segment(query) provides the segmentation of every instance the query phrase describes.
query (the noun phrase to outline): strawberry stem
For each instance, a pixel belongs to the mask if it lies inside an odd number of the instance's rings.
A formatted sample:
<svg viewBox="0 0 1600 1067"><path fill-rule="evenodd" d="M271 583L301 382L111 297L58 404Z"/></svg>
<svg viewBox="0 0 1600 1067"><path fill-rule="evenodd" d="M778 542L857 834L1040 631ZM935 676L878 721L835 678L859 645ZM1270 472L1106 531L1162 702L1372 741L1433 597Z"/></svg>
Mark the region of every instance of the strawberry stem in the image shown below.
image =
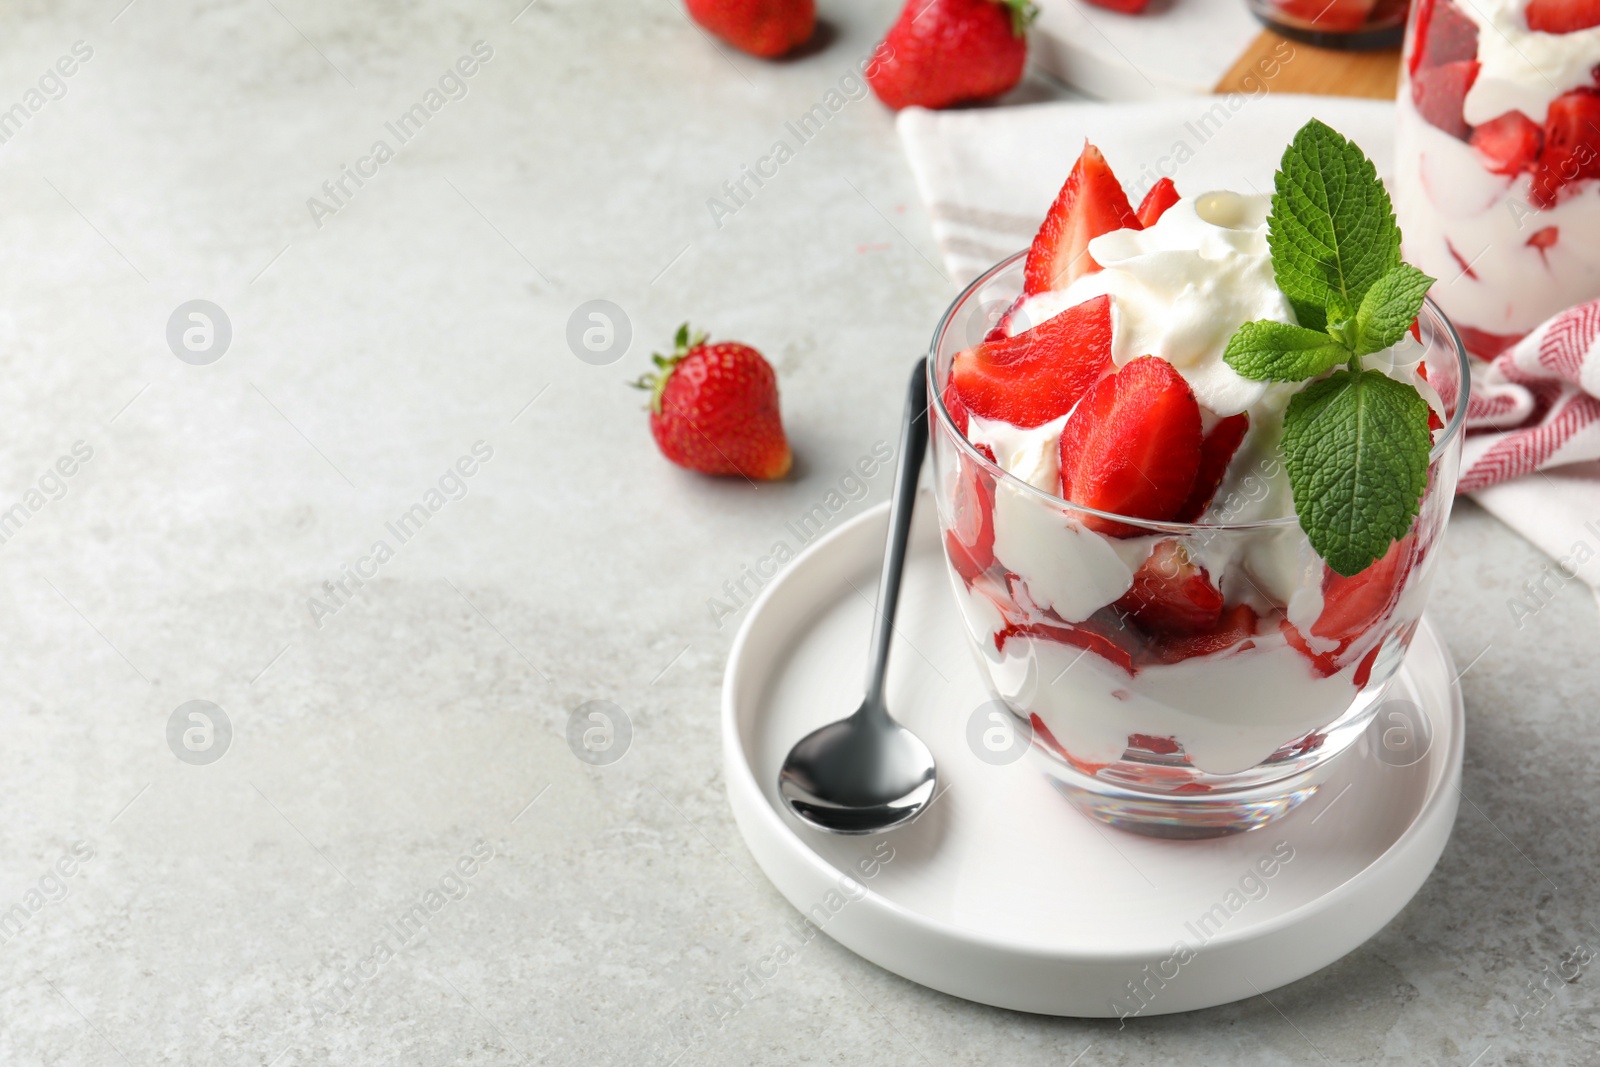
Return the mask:
<svg viewBox="0 0 1600 1067"><path fill-rule="evenodd" d="M688 354L705 343L708 336L703 332L691 332L687 321L676 332L672 353L669 357L653 352L651 358L656 370L652 373L648 372L628 383L632 387L652 392L647 410L660 415L664 389L676 367Z"/></svg>
<svg viewBox="0 0 1600 1067"><path fill-rule="evenodd" d="M995 0L1009 9L1014 35L1019 38L1025 37L1029 28L1040 12L1038 8L1031 0Z"/></svg>

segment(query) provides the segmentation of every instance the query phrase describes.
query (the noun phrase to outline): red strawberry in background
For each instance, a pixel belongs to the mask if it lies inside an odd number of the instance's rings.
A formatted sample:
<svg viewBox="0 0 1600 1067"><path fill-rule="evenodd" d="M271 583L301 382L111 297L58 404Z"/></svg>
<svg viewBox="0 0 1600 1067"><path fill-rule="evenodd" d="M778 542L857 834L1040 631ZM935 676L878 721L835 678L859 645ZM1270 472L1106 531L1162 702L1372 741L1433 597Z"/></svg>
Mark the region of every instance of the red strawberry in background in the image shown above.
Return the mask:
<svg viewBox="0 0 1600 1067"><path fill-rule="evenodd" d="M1149 6L1150 0L1087 0L1091 4L1109 10L1127 14L1140 14Z"/></svg>
<svg viewBox="0 0 1600 1067"><path fill-rule="evenodd" d="M1102 269L1088 253L1087 246L1094 237L1122 228L1142 229L1122 187L1099 150L1087 142L1035 237L1026 260L1024 293L1029 295L1066 288L1079 277Z"/></svg>
<svg viewBox="0 0 1600 1067"><path fill-rule="evenodd" d="M1571 33L1600 25L1600 0L1530 0L1525 12L1528 27L1535 31L1556 34Z"/></svg>
<svg viewBox="0 0 1600 1067"><path fill-rule="evenodd" d="M705 334L690 335L687 323L678 330L672 356L653 355L657 371L643 376L631 384L652 391L650 429L663 455L677 465L712 475L741 475L753 479L770 480L784 477L792 466L792 455L781 424L777 384L773 369L755 348L735 342L708 343Z"/></svg>
<svg viewBox="0 0 1600 1067"><path fill-rule="evenodd" d="M910 106L944 108L958 103L988 99L1010 91L1021 79L1027 53L1027 28L1038 12L1029 0L909 0L876 52L883 59L867 69L866 78L881 101L895 111Z"/></svg>
<svg viewBox="0 0 1600 1067"><path fill-rule="evenodd" d="M1061 496L1073 503L1134 518L1160 521L1173 520L1190 495L1200 466L1203 436L1199 406L1189 385L1171 365L1158 357L1144 356L1129 362L1118 372L1101 380L1079 403L1065 424L1060 440ZM1087 514L1081 520L1085 526L1112 537L1140 536L1144 530Z"/></svg>
<svg viewBox="0 0 1600 1067"><path fill-rule="evenodd" d="M967 412L986 418L997 418L1028 429L1064 416L1111 365L1112 327L1110 297L1101 295L1069 309L1018 335L983 342L954 356L950 384L963 409L962 426Z"/></svg>
<svg viewBox="0 0 1600 1067"><path fill-rule="evenodd" d="M815 0L685 0L688 13L699 25L740 50L759 57L770 58L783 55L809 40L815 29Z"/></svg>

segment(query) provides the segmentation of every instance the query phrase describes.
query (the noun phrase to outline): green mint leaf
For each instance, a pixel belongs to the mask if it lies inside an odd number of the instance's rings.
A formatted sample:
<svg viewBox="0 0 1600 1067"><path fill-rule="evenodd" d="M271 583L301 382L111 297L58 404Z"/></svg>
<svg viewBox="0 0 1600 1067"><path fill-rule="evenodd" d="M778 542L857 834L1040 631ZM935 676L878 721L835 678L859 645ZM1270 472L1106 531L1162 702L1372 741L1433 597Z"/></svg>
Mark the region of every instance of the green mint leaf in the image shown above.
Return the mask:
<svg viewBox="0 0 1600 1067"><path fill-rule="evenodd" d="M1297 382L1318 376L1351 359L1351 352L1326 333L1270 320L1259 320L1243 324L1230 339L1224 353L1224 361L1241 376L1251 380Z"/></svg>
<svg viewBox="0 0 1600 1067"><path fill-rule="evenodd" d="M1400 236L1389 197L1371 161L1351 142L1315 118L1302 127L1284 154L1277 174L1268 237L1277 285L1287 296L1301 325L1311 329L1325 329L1329 321L1351 318L1374 282L1400 261Z"/></svg>
<svg viewBox="0 0 1600 1067"><path fill-rule="evenodd" d="M1399 263L1379 278L1368 290L1356 315L1355 353L1363 355L1384 350L1400 341L1418 315L1427 292L1435 280L1409 264Z"/></svg>
<svg viewBox="0 0 1600 1067"><path fill-rule="evenodd" d="M1348 577L1357 574L1386 553L1392 542L1406 534L1418 512L1426 478L1431 439L1427 404L1413 387L1375 371L1341 371L1312 384L1292 398L1285 412L1282 445L1296 510L1311 544L1335 572Z"/></svg>

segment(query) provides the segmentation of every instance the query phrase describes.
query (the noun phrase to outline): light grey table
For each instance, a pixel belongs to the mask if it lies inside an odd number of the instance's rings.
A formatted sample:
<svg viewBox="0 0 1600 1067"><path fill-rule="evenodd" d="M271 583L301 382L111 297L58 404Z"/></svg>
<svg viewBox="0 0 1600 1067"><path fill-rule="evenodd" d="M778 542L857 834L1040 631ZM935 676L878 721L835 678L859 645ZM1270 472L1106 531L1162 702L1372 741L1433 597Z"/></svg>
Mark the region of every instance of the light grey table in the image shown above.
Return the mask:
<svg viewBox="0 0 1600 1067"><path fill-rule="evenodd" d="M1433 613L1463 667L1470 728L1460 823L1434 877L1388 929L1337 965L1266 998L1187 1016L1105 1024L1027 1017L958 1002L878 970L824 939L740 1003L727 998L793 915L743 849L724 802L716 718L720 673L740 611L718 622L709 603L897 424L903 376L951 296L885 110L851 99L731 215L706 204L850 74L894 13L890 0L823 4L833 39L818 53L774 65L718 51L666 0L317 4L302 0L32 2L0 15L0 109L0 134L0 574L0 665L0 1064L622 1064L1575 1063L1596 1048L1595 946L1596 604L1575 585L1518 628L1506 603L1546 560L1468 503L1454 521ZM630 379L683 319L763 347L778 369L798 470L782 485L702 480L656 456ZM605 767L579 762L565 740L569 715L589 700L614 701L632 722L626 756ZM632 343L610 366L581 362L565 339L574 309L598 298L625 310ZM168 321L192 299L216 304L232 331L221 357L201 366L175 357ZM197 362L219 354L221 315L210 337L183 309L175 346ZM210 739L182 704L219 706ZM887 495L881 474L851 513Z"/></svg>

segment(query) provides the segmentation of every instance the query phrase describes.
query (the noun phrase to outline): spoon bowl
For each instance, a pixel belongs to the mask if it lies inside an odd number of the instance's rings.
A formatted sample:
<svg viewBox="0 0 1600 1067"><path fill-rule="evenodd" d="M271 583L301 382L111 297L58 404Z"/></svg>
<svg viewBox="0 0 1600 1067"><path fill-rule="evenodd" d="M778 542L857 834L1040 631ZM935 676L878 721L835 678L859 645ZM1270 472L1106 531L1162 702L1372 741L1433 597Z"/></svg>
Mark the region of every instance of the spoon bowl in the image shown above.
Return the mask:
<svg viewBox="0 0 1600 1067"><path fill-rule="evenodd" d="M917 736L886 716L865 716L859 711L851 717L825 725L799 741L788 756L779 776L779 791L792 811L801 819L818 828L841 834L868 834L901 825L919 816L932 798L936 779L934 758L927 747Z"/></svg>

